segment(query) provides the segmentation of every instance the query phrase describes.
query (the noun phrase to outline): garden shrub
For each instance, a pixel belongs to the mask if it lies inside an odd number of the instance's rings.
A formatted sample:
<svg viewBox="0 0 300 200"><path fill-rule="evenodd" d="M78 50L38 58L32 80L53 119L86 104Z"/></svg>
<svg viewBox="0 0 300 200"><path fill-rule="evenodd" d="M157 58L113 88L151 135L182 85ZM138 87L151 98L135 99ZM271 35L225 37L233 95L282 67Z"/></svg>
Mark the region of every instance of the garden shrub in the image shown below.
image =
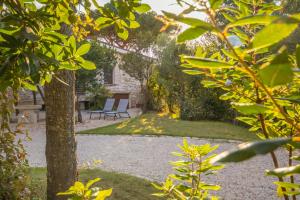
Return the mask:
<svg viewBox="0 0 300 200"><path fill-rule="evenodd" d="M289 13L285 3L293 1L247 0L235 0L231 1L215 0L200 0L195 4L187 4L185 0L179 0L178 3L185 8L184 12L180 15L165 12L165 28L176 21L184 23L191 26L177 37L177 42L183 42L201 37L205 37L207 33L214 35L216 41L220 42L220 49L213 54L207 54L205 49L199 46L195 54L181 55L181 62L186 74L202 76L204 87L221 89L225 92L220 98L231 103L232 107L241 114L237 119L250 126L250 130L256 133L263 141L240 145L235 151L226 152L213 159L211 163L220 162L238 162L246 160L256 155L270 153L275 170L266 171L268 175L274 175L279 179L276 183L278 195L286 200L295 199L300 193L300 186L295 176L299 174L300 165L294 165L295 161L300 159L297 153L300 146L299 141L300 125L299 86L300 50L299 39L289 38L299 27L300 21L299 12ZM275 150L281 146L286 150L288 157L286 161L278 159ZM206 14L208 21L184 16L192 12L202 12ZM292 40L295 48L287 48L286 38ZM220 21L220 16L226 19Z"/></svg>
<svg viewBox="0 0 300 200"><path fill-rule="evenodd" d="M181 119L186 120L193 120L191 121L200 120L220 120L224 121L228 120L229 121L233 120L234 113L229 103L225 101L220 100L219 97L224 92L217 88L205 88L201 85L199 77L194 80L190 82L186 93L180 106L180 115Z"/></svg>
<svg viewBox="0 0 300 200"><path fill-rule="evenodd" d="M28 165L27 161L25 157L26 153L20 139L18 140L16 139L17 135L25 134L18 128L14 131L10 126L10 115L12 111L13 105L17 98L17 92L12 92L13 95L9 95L8 91L4 92L0 92L0 199L6 200L7 199L27 199L30 192L27 186L28 180Z"/></svg>
<svg viewBox="0 0 300 200"><path fill-rule="evenodd" d="M163 34L158 38L157 45L159 47L156 51L158 58L158 65L155 70L148 83L149 91L150 89L151 108L161 111L168 111L172 113L178 112L181 119L186 120L233 120L232 112L233 113L228 103L220 100L219 96L224 93L219 88L206 88L201 84L202 78L196 77L191 77L183 73L180 64L180 55L183 53L193 52L194 50L189 46L176 44L175 40L171 40L167 34ZM206 48L212 48L211 46ZM210 49L211 52L214 49Z"/></svg>
<svg viewBox="0 0 300 200"><path fill-rule="evenodd" d="M210 191L217 191L221 189L221 187L217 185L205 183L203 180L203 176L213 175L224 166L220 165L211 164L211 160L216 156L211 153L219 147L217 146L211 146L210 144L198 145L189 144L185 138L182 145L180 146L181 152L173 152L174 155L180 158L180 160L171 163L175 172L174 174L170 174L167 178L165 182L160 185L153 183L153 186L157 189L161 191L160 193L155 193L154 196L165 197L168 199L176 199L180 200L189 199L201 199L199 200L210 199L214 200L219 199L215 196L210 194Z"/></svg>
<svg viewBox="0 0 300 200"><path fill-rule="evenodd" d="M96 178L96 179L88 181L85 186L83 183L82 183L78 181L74 183L74 185L70 187L67 191L58 193L57 195L60 196L66 196L70 197L67 199L72 200L104 200L108 197L111 196L112 190L112 189L101 190L99 187L95 187L91 188L92 185L100 181L101 180L100 178Z"/></svg>

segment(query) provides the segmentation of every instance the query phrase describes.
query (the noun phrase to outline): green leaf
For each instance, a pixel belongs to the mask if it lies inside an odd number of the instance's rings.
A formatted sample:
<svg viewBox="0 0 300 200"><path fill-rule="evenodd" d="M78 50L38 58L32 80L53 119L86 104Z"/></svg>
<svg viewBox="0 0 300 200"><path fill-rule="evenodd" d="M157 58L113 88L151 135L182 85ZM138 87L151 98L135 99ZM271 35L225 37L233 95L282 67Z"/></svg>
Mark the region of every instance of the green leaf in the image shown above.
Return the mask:
<svg viewBox="0 0 300 200"><path fill-rule="evenodd" d="M95 200L104 200L112 194L112 189L108 189L108 190L99 191L98 195L96 196Z"/></svg>
<svg viewBox="0 0 300 200"><path fill-rule="evenodd" d="M77 193L73 190L69 190L65 192L60 192L56 194L59 196L72 195Z"/></svg>
<svg viewBox="0 0 300 200"><path fill-rule="evenodd" d="M299 174L300 172L300 165L296 165L296 166L287 167L279 168L272 170L267 170L266 173L268 175L273 175L278 177L282 177L295 174Z"/></svg>
<svg viewBox="0 0 300 200"><path fill-rule="evenodd" d="M120 29L117 31L118 38L119 37L124 40L126 40L128 38L129 34L128 30L124 28Z"/></svg>
<svg viewBox="0 0 300 200"><path fill-rule="evenodd" d="M213 26L210 24L206 22L196 18L185 17L180 15L178 16L172 13L167 12L163 11L164 15L169 18L174 19L176 21L189 25L193 27L197 27L202 28L206 30L213 30Z"/></svg>
<svg viewBox="0 0 300 200"><path fill-rule="evenodd" d="M188 40L192 40L197 38L202 35L207 31L202 28L198 27L193 27L186 29L186 30L179 35L178 34L177 41L179 43L180 43L184 42Z"/></svg>
<svg viewBox="0 0 300 200"><path fill-rule="evenodd" d="M114 21L113 20L109 18L103 17L99 17L95 22L97 25L110 24Z"/></svg>
<svg viewBox="0 0 300 200"><path fill-rule="evenodd" d="M256 142L249 143L245 143L237 146L239 147L235 150L230 151L226 151L220 154L214 158L212 159L212 163L219 162L239 162L250 159L251 158L257 155L263 155L271 152L275 150L279 147L291 142L291 139L287 138L282 138L280 139L268 140Z"/></svg>
<svg viewBox="0 0 300 200"><path fill-rule="evenodd" d="M300 68L300 46L298 43L296 51L296 59L297 67Z"/></svg>
<svg viewBox="0 0 300 200"><path fill-rule="evenodd" d="M222 4L224 0L209 0L210 6L213 10L218 9Z"/></svg>
<svg viewBox="0 0 300 200"><path fill-rule="evenodd" d="M88 70L92 70L96 69L96 66L93 62L86 60L85 61L81 63L81 67Z"/></svg>
<svg viewBox="0 0 300 200"><path fill-rule="evenodd" d="M278 43L279 42L290 35L291 33L295 31L299 24L294 22L296 21L294 20L288 19L290 20L278 20L274 23L270 24L256 34L252 42L252 49L247 52L256 51L263 48L271 46Z"/></svg>
<svg viewBox="0 0 300 200"><path fill-rule="evenodd" d="M201 189L206 190L210 190L217 191L221 189L221 186L217 185L213 185L203 184L205 185L201 185Z"/></svg>
<svg viewBox="0 0 300 200"><path fill-rule="evenodd" d="M97 182L98 182L102 179L99 178L97 178L95 179L87 181L89 182L87 183L85 188L88 189L94 184Z"/></svg>
<svg viewBox="0 0 300 200"><path fill-rule="evenodd" d="M240 112L246 115L256 114L260 114L265 113L268 109L264 106L260 104L250 103L232 103L233 107L239 111Z"/></svg>
<svg viewBox="0 0 300 200"><path fill-rule="evenodd" d="M226 29L238 26L241 26L253 24L269 24L273 21L277 19L279 17L273 16L260 15L257 15L253 16L248 16L237 20L231 23L229 23L226 27Z"/></svg>
<svg viewBox="0 0 300 200"><path fill-rule="evenodd" d="M139 13L143 13L147 12L151 10L151 7L147 4L141 4L140 6L132 8Z"/></svg>
<svg viewBox="0 0 300 200"><path fill-rule="evenodd" d="M6 27L4 28L6 29L0 28L0 33L3 33L8 35L12 35L22 29L20 28L22 27L15 28L17 29Z"/></svg>
<svg viewBox="0 0 300 200"><path fill-rule="evenodd" d="M195 57L184 56L183 59L185 61L189 64L190 64L197 68L231 68L234 66L229 63L222 62L217 60L209 59L205 58Z"/></svg>
<svg viewBox="0 0 300 200"><path fill-rule="evenodd" d="M50 32L46 32L44 33L46 36L54 38L55 40L59 40L63 42L65 42L67 37L66 35L53 31L48 31Z"/></svg>
<svg viewBox="0 0 300 200"><path fill-rule="evenodd" d="M213 81L210 81L204 80L200 82L202 83L201 84L205 86L203 87L212 88L216 88L222 86L217 83Z"/></svg>
<svg viewBox="0 0 300 200"><path fill-rule="evenodd" d="M295 183L281 182L275 182L273 183L279 186L283 187L287 189L291 189L300 188L300 185Z"/></svg>
<svg viewBox="0 0 300 200"><path fill-rule="evenodd" d="M90 50L91 44L87 43L82 45L81 45L76 52L76 54L74 55L80 56L84 55Z"/></svg>
<svg viewBox="0 0 300 200"><path fill-rule="evenodd" d="M300 104L300 96L289 96L289 97L275 98L281 100L289 101L296 104Z"/></svg>
<svg viewBox="0 0 300 200"><path fill-rule="evenodd" d="M78 70L79 68L80 67L76 66L73 64L66 62L61 64L60 63L59 69L74 70Z"/></svg>
<svg viewBox="0 0 300 200"><path fill-rule="evenodd" d="M197 70L183 70L183 72L189 75L200 75L205 73Z"/></svg>
<svg viewBox="0 0 300 200"><path fill-rule="evenodd" d="M70 191L72 187L74 189L72 190L79 192L83 192L85 188L83 183L82 183L78 181L76 181L73 187L71 185L70 189Z"/></svg>
<svg viewBox="0 0 300 200"><path fill-rule="evenodd" d="M71 36L68 41L71 48L72 54L75 54L76 50L76 41L74 36Z"/></svg>
<svg viewBox="0 0 300 200"><path fill-rule="evenodd" d="M23 87L29 90L33 91L37 91L37 87L33 84L26 81L22 81L22 87Z"/></svg>
<svg viewBox="0 0 300 200"><path fill-rule="evenodd" d="M177 20L182 23L195 27L204 28L202 29L211 30L214 28L210 24L201 20L195 18L185 17L180 16L176 18L178 19Z"/></svg>
<svg viewBox="0 0 300 200"><path fill-rule="evenodd" d="M236 21L235 17L232 16L227 13L222 13L222 14L226 20L227 19L229 22L233 22Z"/></svg>
<svg viewBox="0 0 300 200"><path fill-rule="evenodd" d="M293 75L292 65L288 63L284 64L271 64L259 70L259 74L264 84L265 84L271 87L282 85L292 82L294 74Z"/></svg>
<svg viewBox="0 0 300 200"><path fill-rule="evenodd" d="M140 26L140 24L136 21L130 21L129 24L130 22L129 27L129 28L136 29L134 28L139 28Z"/></svg>

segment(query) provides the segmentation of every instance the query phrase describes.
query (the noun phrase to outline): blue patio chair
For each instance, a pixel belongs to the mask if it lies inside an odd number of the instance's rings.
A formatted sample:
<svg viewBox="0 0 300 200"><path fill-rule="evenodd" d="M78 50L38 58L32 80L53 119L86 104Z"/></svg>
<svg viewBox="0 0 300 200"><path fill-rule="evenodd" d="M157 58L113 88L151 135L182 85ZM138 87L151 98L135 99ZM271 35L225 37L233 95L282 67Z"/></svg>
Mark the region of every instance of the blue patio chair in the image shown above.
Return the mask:
<svg viewBox="0 0 300 200"><path fill-rule="evenodd" d="M102 114L106 113L104 112L108 112L112 111L115 101L115 99L113 98L110 98L106 99L106 100L103 110L96 110L90 111L90 119L92 118L92 114L98 114L98 112L100 116L99 117L99 121L101 118Z"/></svg>
<svg viewBox="0 0 300 200"><path fill-rule="evenodd" d="M104 118L105 120L106 116L110 116L114 118L114 120L119 117L120 118L124 117L125 118L131 118L130 114L128 113L127 109L129 102L129 100L127 99L120 99L118 106L116 111L109 111L104 113Z"/></svg>

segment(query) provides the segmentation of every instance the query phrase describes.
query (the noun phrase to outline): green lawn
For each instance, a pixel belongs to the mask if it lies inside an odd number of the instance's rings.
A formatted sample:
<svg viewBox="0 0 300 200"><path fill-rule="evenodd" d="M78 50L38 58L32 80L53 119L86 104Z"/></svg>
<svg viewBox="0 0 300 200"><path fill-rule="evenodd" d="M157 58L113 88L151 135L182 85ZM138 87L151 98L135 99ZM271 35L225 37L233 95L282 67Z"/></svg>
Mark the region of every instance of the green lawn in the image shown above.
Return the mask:
<svg viewBox="0 0 300 200"><path fill-rule="evenodd" d="M93 169L91 170L80 170L80 181L86 182L87 181L98 177L102 179L99 183L95 185L104 189L113 188L113 192L109 200L160 200L150 194L157 192L150 183L149 181L143 179L128 175L111 172L107 172L97 169ZM46 168L30 168L31 180L31 188L33 192L31 199L40 200L46 200L45 192L46 193Z"/></svg>
<svg viewBox="0 0 300 200"><path fill-rule="evenodd" d="M208 121L185 121L171 118L171 116L154 113L148 113L139 117L132 119L116 124L108 126L84 131L78 133L81 134L92 134L115 135L154 135L159 136L163 135L174 136L186 136L203 138L222 139L229 139L234 140L249 141L257 139L256 135L250 132L245 128L239 126L235 126L229 123L222 122Z"/></svg>

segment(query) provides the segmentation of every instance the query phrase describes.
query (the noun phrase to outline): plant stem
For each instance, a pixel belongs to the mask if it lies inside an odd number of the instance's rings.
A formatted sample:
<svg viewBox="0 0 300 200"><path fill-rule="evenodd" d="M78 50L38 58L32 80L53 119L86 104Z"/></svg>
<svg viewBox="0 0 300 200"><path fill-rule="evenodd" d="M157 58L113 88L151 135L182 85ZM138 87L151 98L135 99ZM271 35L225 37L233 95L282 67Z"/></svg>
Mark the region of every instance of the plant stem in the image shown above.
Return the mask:
<svg viewBox="0 0 300 200"><path fill-rule="evenodd" d="M292 160L293 150L291 146L289 146L289 167L293 166L292 165ZM294 177L292 174L290 177L290 183L294 183ZM292 195L292 199L295 200L296 200L296 195ZM294 191L294 189L291 190Z"/></svg>
<svg viewBox="0 0 300 200"><path fill-rule="evenodd" d="M264 116L261 114L258 115L259 119L259 120L261 124L262 132L267 140L268 138L269 140L269 137L268 133L266 129ZM279 168L279 165L277 157L274 151L270 152L273 163L275 168ZM278 177L278 179L280 182L284 182L283 178L282 177ZM287 200L289 200L289 197L286 195L284 195L284 199ZM282 187L281 186L281 189L284 193L286 190L286 188Z"/></svg>
<svg viewBox="0 0 300 200"><path fill-rule="evenodd" d="M293 154L293 150L292 146L287 147L289 148L288 162L288 166L291 167L293 163L292 160L293 162L292 158ZM292 174L290 177L290 183L294 183L294 177ZM291 128L290 137L293 137L293 128ZM296 200L296 195L292 195L292 199L295 200ZM294 189L291 190L294 191Z"/></svg>
<svg viewBox="0 0 300 200"><path fill-rule="evenodd" d="M260 101L259 96L258 89L260 88L270 99L273 104L277 109L280 114L284 117L285 121L293 127L299 132L300 132L300 128L297 123L295 124L293 120L290 117L278 103L275 99L271 92L269 90L261 81L257 76L256 74L251 68L238 54L235 50L233 46L230 42L226 36L226 32L225 34L218 26L215 18L215 14L213 10L206 6L206 8L205 6L206 12L210 19L212 23L214 28L217 32L220 39L224 41L228 47L232 52L237 59L240 65L238 68L248 74L250 78L254 81L257 86L256 88L257 94L257 101ZM260 113L258 116L261 124L262 132L267 140L269 137L268 133L266 129L264 116ZM270 153L274 164L275 168L278 168L279 166L278 160L275 153L273 151ZM289 200L289 198L285 193L284 198L285 200ZM283 179L282 177L278 177L279 181L283 183ZM282 192L286 191L286 188L282 187L281 186ZM225 27L225 31L227 31L226 29Z"/></svg>
<svg viewBox="0 0 300 200"><path fill-rule="evenodd" d="M280 106L271 93L265 85L259 80L254 71L252 71L250 67L237 53L226 36L226 34L222 31L219 28L216 21L214 16L211 11L210 8L206 7L207 12L206 12L210 19L214 27L217 31L219 33L220 39L224 41L228 47L232 52L234 55L238 60L238 61L241 65L240 70L241 70L247 73L255 82L266 94L271 100L277 109L285 119L287 123L289 123L291 126L296 128L299 133L300 131L300 126L299 128L297 124L294 124L293 120L289 118L289 117L282 107Z"/></svg>

